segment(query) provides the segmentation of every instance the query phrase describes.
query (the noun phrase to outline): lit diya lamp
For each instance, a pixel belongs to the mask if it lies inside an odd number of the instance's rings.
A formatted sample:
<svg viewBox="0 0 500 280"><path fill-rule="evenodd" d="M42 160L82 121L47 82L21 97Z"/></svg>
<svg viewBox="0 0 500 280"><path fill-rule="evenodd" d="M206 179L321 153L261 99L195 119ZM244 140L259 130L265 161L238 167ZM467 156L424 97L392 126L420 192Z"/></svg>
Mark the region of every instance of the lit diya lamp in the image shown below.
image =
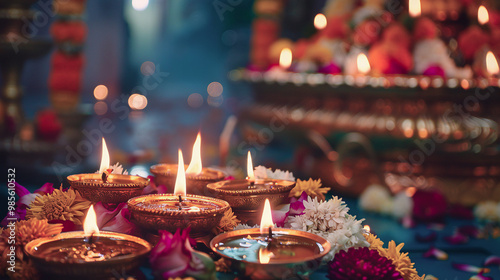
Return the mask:
<svg viewBox="0 0 500 280"><path fill-rule="evenodd" d="M209 236L212 229L219 225L221 219L225 211L229 209L229 204L225 201L215 198L196 195L186 194L186 178L183 159L181 150L179 150L179 161L175 186L174 193L168 194L157 194L145 195L133 198L128 201L128 206L131 212L132 221L141 227L151 232L152 235L157 234L158 230L166 230L173 233L179 228L184 228L191 227L191 236L201 241L206 241L207 236Z"/></svg>
<svg viewBox="0 0 500 280"><path fill-rule="evenodd" d="M224 179L225 175L220 171L208 168L203 168L201 158L201 137L199 132L193 146L193 150L190 165L184 167L186 175L186 185L189 192L198 195L212 196L206 190L207 184L219 181ZM177 164L158 164L150 167L150 171L155 177L155 181L156 185L162 185L166 186L168 190L172 190L174 187L177 174L178 166Z"/></svg>
<svg viewBox="0 0 500 280"><path fill-rule="evenodd" d="M248 152L247 161L247 178L242 180L229 180L221 181L207 185L210 192L215 194L215 197L219 198L228 202L237 217L244 223L251 225L255 224L259 216L258 210L267 198L273 207L281 204L285 204L289 202L289 193L295 187L295 182L283 180L271 179L255 179L252 160L250 152Z"/></svg>
<svg viewBox="0 0 500 280"><path fill-rule="evenodd" d="M78 174L68 176L67 179L72 188L76 190L85 198L93 202L114 203L120 203L125 202L129 199L141 195L144 188L149 185L149 179L138 176L117 174L112 174L113 171L110 167L110 162L109 153L104 138L102 140L102 153L100 169L98 173Z"/></svg>
<svg viewBox="0 0 500 280"><path fill-rule="evenodd" d="M231 270L239 274L244 278L261 279L282 279L300 277L306 277L319 267L322 258L330 251L331 247L330 243L322 237L308 232L288 229L273 229L273 224L269 200L266 200L260 226L260 228L256 228L232 231L221 234L212 239L210 243L211 249L219 255L227 260L230 265Z"/></svg>
<svg viewBox="0 0 500 280"><path fill-rule="evenodd" d="M139 268L151 249L151 245L146 241L137 237L119 233L99 231L96 222L96 213L91 205L84 222L84 231L65 232L52 237L39 238L30 242L25 246L25 250L43 279L109 279L115 275L131 272Z"/></svg>

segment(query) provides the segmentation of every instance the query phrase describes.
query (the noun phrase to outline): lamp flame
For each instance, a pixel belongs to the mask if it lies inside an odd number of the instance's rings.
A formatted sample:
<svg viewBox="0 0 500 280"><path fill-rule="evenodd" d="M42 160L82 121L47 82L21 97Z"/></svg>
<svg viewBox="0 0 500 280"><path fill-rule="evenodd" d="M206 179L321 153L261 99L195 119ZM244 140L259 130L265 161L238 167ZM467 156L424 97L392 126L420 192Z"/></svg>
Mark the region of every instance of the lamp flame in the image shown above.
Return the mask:
<svg viewBox="0 0 500 280"><path fill-rule="evenodd" d="M97 225L97 223L96 214L94 210L93 205L91 205L88 210L84 223L83 227L84 229L84 234L85 236L89 236L93 234L99 234L99 229Z"/></svg>
<svg viewBox="0 0 500 280"><path fill-rule="evenodd" d="M420 16L421 14L421 5L420 0L409 0L409 13L411 17L415 18Z"/></svg>
<svg viewBox="0 0 500 280"><path fill-rule="evenodd" d="M255 179L253 168L252 158L251 155L250 151L248 151L247 158L247 179L251 180Z"/></svg>
<svg viewBox="0 0 500 280"><path fill-rule="evenodd" d="M487 72L491 75L495 75L499 73L500 72L498 62L494 54L490 51L489 51L486 56L486 66Z"/></svg>
<svg viewBox="0 0 500 280"><path fill-rule="evenodd" d="M109 154L105 140L102 137L102 151L101 162L99 170L99 173L103 173L104 171L110 167L110 159Z"/></svg>
<svg viewBox="0 0 500 280"><path fill-rule="evenodd" d="M273 228L273 224L271 208L270 204L269 199L266 198L263 212L260 225L260 230L261 234L265 234L268 233L270 227L271 229Z"/></svg>
<svg viewBox="0 0 500 280"><path fill-rule="evenodd" d="M314 21L314 25L316 29L320 30L324 29L327 25L327 19L325 15L321 13L319 13L315 16Z"/></svg>
<svg viewBox="0 0 500 280"><path fill-rule="evenodd" d="M280 54L279 63L280 67L284 68L282 69L287 69L291 66L292 62L292 53L290 49L288 48L283 48Z"/></svg>
<svg viewBox="0 0 500 280"><path fill-rule="evenodd" d="M182 152L179 148L178 153L178 169L176 178L174 191L174 195L179 196L186 196L186 179L184 167L184 164Z"/></svg>
<svg viewBox="0 0 500 280"><path fill-rule="evenodd" d="M489 21L489 14L485 6L481 5L478 9L478 22L482 25L484 25L488 23Z"/></svg>
<svg viewBox="0 0 500 280"><path fill-rule="evenodd" d="M370 72L371 69L369 61L367 57L364 53L360 53L357 57L357 64L358 72L362 74L366 74Z"/></svg>
<svg viewBox="0 0 500 280"><path fill-rule="evenodd" d="M199 132L193 146L191 161L187 169L186 168L186 173L191 174L200 174L202 171L201 150L201 136Z"/></svg>
<svg viewBox="0 0 500 280"><path fill-rule="evenodd" d="M370 227L369 225L365 225L363 228L366 232L370 233L371 228Z"/></svg>

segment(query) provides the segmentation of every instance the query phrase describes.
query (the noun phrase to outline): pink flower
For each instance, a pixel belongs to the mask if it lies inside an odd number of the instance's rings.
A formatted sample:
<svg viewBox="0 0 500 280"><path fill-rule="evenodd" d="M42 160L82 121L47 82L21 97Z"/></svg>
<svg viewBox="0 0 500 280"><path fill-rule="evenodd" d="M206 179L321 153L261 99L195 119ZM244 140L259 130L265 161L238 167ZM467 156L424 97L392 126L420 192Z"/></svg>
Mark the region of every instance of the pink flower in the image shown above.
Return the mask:
<svg viewBox="0 0 500 280"><path fill-rule="evenodd" d="M94 207L96 213L97 219L97 224L99 229L105 231L109 231L127 234L136 235L140 233L136 225L130 221L130 212L125 202L115 206L106 205L99 201Z"/></svg>
<svg viewBox="0 0 500 280"><path fill-rule="evenodd" d="M155 182L155 177L153 176L148 176L148 177L150 180L150 184L146 187L144 188L142 193L143 195L150 194L162 194L167 193L167 189L166 186L162 185L157 186Z"/></svg>
<svg viewBox="0 0 500 280"><path fill-rule="evenodd" d="M193 253L192 244L193 240L189 238L190 227L184 230L177 229L176 233L172 235L170 232L164 231L159 231L160 239L157 245L152 250L150 254L150 263L156 278L165 279L179 277L183 276L189 273L190 271L199 269L198 265L199 261L193 261Z"/></svg>
<svg viewBox="0 0 500 280"><path fill-rule="evenodd" d="M413 196L414 207L413 208L413 217L417 220L425 222L438 222L443 220L446 213L447 205L446 200L442 194L438 192L434 191L426 191L418 190Z"/></svg>
<svg viewBox="0 0 500 280"><path fill-rule="evenodd" d="M288 210L274 209L272 210L272 214L273 222L279 227L284 227L286 219L290 216L293 216L302 215L305 208L303 204L303 201L307 200L308 196L306 192L303 192L299 198L299 199L292 197L290 201L290 206L289 204Z"/></svg>
<svg viewBox="0 0 500 280"><path fill-rule="evenodd" d="M20 220L24 220L26 215L26 210L30 204L34 201L36 197L40 195L51 194L54 189L52 183L46 183L40 188L36 190L32 193L27 189L16 182L14 190L16 194L19 198L16 203L15 211L13 212L14 216L9 214L4 218L0 224L0 226L4 227L8 224L9 220L6 218L15 218L19 221Z"/></svg>

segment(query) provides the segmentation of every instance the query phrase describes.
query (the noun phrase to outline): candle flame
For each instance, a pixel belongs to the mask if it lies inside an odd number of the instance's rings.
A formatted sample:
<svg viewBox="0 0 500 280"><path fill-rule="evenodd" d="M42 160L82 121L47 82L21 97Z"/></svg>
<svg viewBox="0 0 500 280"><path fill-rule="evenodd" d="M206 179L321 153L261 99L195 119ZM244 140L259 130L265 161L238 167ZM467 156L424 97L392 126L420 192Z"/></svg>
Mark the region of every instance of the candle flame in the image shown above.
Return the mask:
<svg viewBox="0 0 500 280"><path fill-rule="evenodd" d="M260 248L259 251L259 262L263 264L267 264L269 263L271 258L274 257L274 254L266 248Z"/></svg>
<svg viewBox="0 0 500 280"><path fill-rule="evenodd" d="M366 232L370 233L371 228L370 227L369 225L365 225L363 228Z"/></svg>
<svg viewBox="0 0 500 280"><path fill-rule="evenodd" d="M288 48L283 48L280 54L279 63L280 67L284 68L282 69L287 69L291 66L292 62L292 53L290 49Z"/></svg>
<svg viewBox="0 0 500 280"><path fill-rule="evenodd" d="M184 196L186 196L186 179L184 167L184 164L182 152L179 148L178 153L178 168L176 180L175 182L174 195L179 196L179 195Z"/></svg>
<svg viewBox="0 0 500 280"><path fill-rule="evenodd" d="M405 192L408 197L414 197L412 196L416 193L417 189L414 187L408 187Z"/></svg>
<svg viewBox="0 0 500 280"><path fill-rule="evenodd" d="M191 174L200 174L202 171L201 150L201 136L199 132L193 146L191 161L187 169L186 168L186 173Z"/></svg>
<svg viewBox="0 0 500 280"><path fill-rule="evenodd" d="M247 158L247 179L251 179L249 180L255 179L253 168L252 158L251 155L250 151L248 151Z"/></svg>
<svg viewBox="0 0 500 280"><path fill-rule="evenodd" d="M273 228L273 224L271 208L270 204L269 199L266 198L263 212L260 225L260 230L261 234L267 234L270 227L271 229Z"/></svg>
<svg viewBox="0 0 500 280"><path fill-rule="evenodd" d="M106 143L104 138L102 138L102 151L101 162L99 170L99 173L103 173L104 171L110 167L110 159L109 154Z"/></svg>
<svg viewBox="0 0 500 280"><path fill-rule="evenodd" d="M357 57L357 64L358 72L362 74L366 74L370 72L371 69L369 61L367 57L364 53L360 53Z"/></svg>
<svg viewBox="0 0 500 280"><path fill-rule="evenodd" d="M485 6L481 5L478 9L478 22L482 25L484 25L488 23L489 21L489 15L487 10Z"/></svg>
<svg viewBox="0 0 500 280"><path fill-rule="evenodd" d="M89 236L93 234L99 234L99 229L97 225L97 223L96 214L94 210L93 205L91 205L88 210L86 217L84 221L84 226L83 224L84 232L85 236Z"/></svg>
<svg viewBox="0 0 500 280"><path fill-rule="evenodd" d="M495 75L499 73L499 66L496 58L494 54L490 51L489 51L486 56L486 66L487 72L491 75Z"/></svg>
<svg viewBox="0 0 500 280"><path fill-rule="evenodd" d="M327 19L325 15L321 13L319 13L315 16L314 21L314 25L316 29L320 30L324 29L327 25Z"/></svg>
<svg viewBox="0 0 500 280"><path fill-rule="evenodd" d="M415 18L420 16L421 14L421 5L420 0L409 0L409 12L410 16Z"/></svg>

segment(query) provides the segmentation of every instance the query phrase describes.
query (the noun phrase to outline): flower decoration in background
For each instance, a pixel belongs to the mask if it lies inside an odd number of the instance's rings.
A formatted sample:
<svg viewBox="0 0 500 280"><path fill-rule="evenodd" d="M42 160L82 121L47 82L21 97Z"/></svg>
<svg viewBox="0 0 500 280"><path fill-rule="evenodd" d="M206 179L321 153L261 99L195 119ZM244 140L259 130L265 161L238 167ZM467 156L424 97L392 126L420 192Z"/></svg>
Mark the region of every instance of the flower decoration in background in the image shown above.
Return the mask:
<svg viewBox="0 0 500 280"><path fill-rule="evenodd" d="M38 238L52 236L61 232L63 227L61 224L49 224L46 219L40 220L32 218L32 219L16 222L15 225L15 272L7 270L7 264L11 259L10 246L12 246L12 241L9 242L11 234L11 229L1 229L0 236L0 251L1 255L0 275L8 275L10 279L37 279L37 274L28 258L24 254L24 246L31 241Z"/></svg>
<svg viewBox="0 0 500 280"><path fill-rule="evenodd" d="M314 181L311 177L308 181L297 179L296 184L296 185L291 191L289 196L292 197L300 197L304 191L308 196L309 196L313 198L318 197L319 201L325 200L325 195L331 188L326 187L322 187L322 184L321 179L315 180Z"/></svg>
<svg viewBox="0 0 500 280"><path fill-rule="evenodd" d="M256 179L273 179L291 181L295 181L295 177L294 177L292 172L287 171L283 171L279 169L277 169L274 171L263 166L256 166L254 170L254 175Z"/></svg>
<svg viewBox="0 0 500 280"><path fill-rule="evenodd" d="M43 195L50 194L54 191L53 184L49 183L46 183L40 188L31 193L24 187L20 185L16 181L14 190L16 194L19 198L16 204L15 210L12 215L8 214L2 221L0 226L6 227L9 222L8 218L16 218L17 221L25 219L28 206L34 201L36 197Z"/></svg>
<svg viewBox="0 0 500 280"><path fill-rule="evenodd" d="M388 189L380 185L375 185L375 184L367 187L361 195L359 199L359 207L364 210L379 213L388 214L392 212L393 204L392 198L391 194Z"/></svg>
<svg viewBox="0 0 500 280"><path fill-rule="evenodd" d="M53 110L48 109L44 110L38 112L36 116L36 123L38 135L44 140L49 141L56 141L61 133L62 129L62 125L58 118L56 114Z"/></svg>
<svg viewBox="0 0 500 280"><path fill-rule="evenodd" d="M335 196L327 201L319 202L317 197L313 199L310 197L303 201L304 210L302 215L290 216L287 220L286 225L293 229L307 231L321 236L328 240L332 245L332 249L329 254L326 260L331 260L335 254L341 250L346 250L352 247L367 247L369 244L363 235L361 224L364 219L356 221L356 217L348 214L349 209L343 200Z"/></svg>
<svg viewBox="0 0 500 280"><path fill-rule="evenodd" d="M447 203L445 197L440 193L436 191L429 191L417 190L413 196L413 216L416 220L424 222L440 222L444 219L446 212L447 207Z"/></svg>
<svg viewBox="0 0 500 280"><path fill-rule="evenodd" d="M118 162L108 168L111 169L111 174L120 174L127 175L129 174L127 170L123 168L123 166ZM100 173L98 169L95 173Z"/></svg>
<svg viewBox="0 0 500 280"><path fill-rule="evenodd" d="M71 188L67 190L63 190L61 185L60 189L55 189L52 194L48 194L41 196L37 196L34 201L30 204L26 214L26 218L46 219L49 221L69 221L77 225L81 225L84 218L84 212L90 207L91 202L82 198L78 192Z"/></svg>
<svg viewBox="0 0 500 280"><path fill-rule="evenodd" d="M162 194L167 193L167 189L166 186L162 185L157 186L155 181L155 177L153 176L148 176L149 182L150 182L149 185L144 188L142 193L143 195L150 194Z"/></svg>
<svg viewBox="0 0 500 280"><path fill-rule="evenodd" d="M160 239L158 243L152 250L150 256L150 263L154 274L157 279L167 279L181 277L192 277L196 279L208 279L206 280L216 279L215 271L215 264L208 255L195 251L192 247L193 240L189 238L189 234L190 228L183 230L177 229L176 233L172 234L166 231L160 231Z"/></svg>
<svg viewBox="0 0 500 280"><path fill-rule="evenodd" d="M500 222L500 203L499 203L492 201L486 201L484 202L480 202L474 209L474 216L479 220L483 221L496 222Z"/></svg>
<svg viewBox="0 0 500 280"><path fill-rule="evenodd" d="M346 251L342 251L338 253L333 261L329 263L328 272L328 278L332 280L361 280L368 279L391 280L403 280L401 274L397 271L392 261L382 256L375 250L371 250L367 248L351 248Z"/></svg>
<svg viewBox="0 0 500 280"><path fill-rule="evenodd" d="M224 214L219 224L216 228L213 229L213 233L217 235L223 232L229 231L234 229L240 222L234 214L234 213L230 207Z"/></svg>

